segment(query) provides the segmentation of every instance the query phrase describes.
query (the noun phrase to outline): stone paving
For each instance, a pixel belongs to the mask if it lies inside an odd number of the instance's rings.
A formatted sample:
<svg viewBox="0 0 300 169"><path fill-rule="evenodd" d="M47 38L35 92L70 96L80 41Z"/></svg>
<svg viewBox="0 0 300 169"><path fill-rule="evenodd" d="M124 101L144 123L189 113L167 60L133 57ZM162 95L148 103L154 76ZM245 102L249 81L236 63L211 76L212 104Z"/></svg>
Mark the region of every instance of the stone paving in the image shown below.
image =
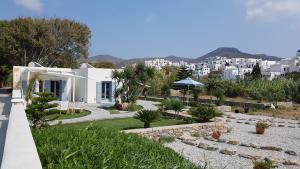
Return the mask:
<svg viewBox="0 0 300 169"><path fill-rule="evenodd" d="M223 133L220 139L218 140L205 136L192 139L190 137L186 137L186 139L176 139L176 141L165 145L168 146L197 164L204 165L207 163L213 168L244 169L252 169L253 167L252 160L259 159L265 159L272 160L281 169L300 169L300 134L299 121L281 119L263 116L255 116L231 113L225 113L224 117L215 119L215 121L223 122L229 129L227 133ZM266 134L262 135L255 134L255 123L259 120L268 120L272 126L266 130Z"/></svg>
<svg viewBox="0 0 300 169"><path fill-rule="evenodd" d="M59 123L63 124L76 123L91 121L108 119L123 118L133 117L136 113L137 112L129 112L117 114L110 114L110 112L101 108L100 109L98 104L86 104L84 107L84 109L91 111L91 114L88 115L83 117L75 118L70 119L56 120L49 122L50 125L55 125ZM141 100L137 100L137 104L143 106L144 109L153 110L157 110L157 106L154 105L160 103L158 102L149 101Z"/></svg>

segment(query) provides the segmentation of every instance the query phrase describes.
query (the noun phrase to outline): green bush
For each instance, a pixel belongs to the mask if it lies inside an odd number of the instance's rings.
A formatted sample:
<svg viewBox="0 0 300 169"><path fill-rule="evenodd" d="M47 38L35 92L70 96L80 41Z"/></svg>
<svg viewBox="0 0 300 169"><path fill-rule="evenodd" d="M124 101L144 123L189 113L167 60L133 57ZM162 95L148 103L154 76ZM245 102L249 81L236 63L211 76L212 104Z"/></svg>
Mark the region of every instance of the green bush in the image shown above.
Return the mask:
<svg viewBox="0 0 300 169"><path fill-rule="evenodd" d="M171 136L162 136L159 138L159 142L162 143L170 143L175 141L175 138Z"/></svg>
<svg viewBox="0 0 300 169"><path fill-rule="evenodd" d="M268 160L266 161L255 161L253 162L254 166L253 168L256 169L271 169L275 168L275 167L272 162L273 161Z"/></svg>
<svg viewBox="0 0 300 169"><path fill-rule="evenodd" d="M217 110L213 107L206 105L199 105L198 107L194 108L192 108L191 113L192 116L199 122L209 122L211 118L218 117L222 115L222 113Z"/></svg>
<svg viewBox="0 0 300 169"><path fill-rule="evenodd" d="M135 103L130 103L128 106L128 111L138 111L142 109L144 108L140 105L134 104Z"/></svg>
<svg viewBox="0 0 300 169"><path fill-rule="evenodd" d="M139 120L143 122L144 122L144 128L149 128L151 123L158 120L160 117L160 112L158 111L144 110L142 110L138 112L137 113L134 117L134 118Z"/></svg>
<svg viewBox="0 0 300 169"><path fill-rule="evenodd" d="M52 169L85 169L102 168L115 169L120 168L124 169L145 168L143 169L157 168L172 169L170 168L191 169L197 169L195 165L172 150L145 138L134 134L127 134L114 130L90 126L85 129L64 128L60 127L52 127L41 130L33 129L33 134L37 147L38 152L42 163L43 168Z"/></svg>

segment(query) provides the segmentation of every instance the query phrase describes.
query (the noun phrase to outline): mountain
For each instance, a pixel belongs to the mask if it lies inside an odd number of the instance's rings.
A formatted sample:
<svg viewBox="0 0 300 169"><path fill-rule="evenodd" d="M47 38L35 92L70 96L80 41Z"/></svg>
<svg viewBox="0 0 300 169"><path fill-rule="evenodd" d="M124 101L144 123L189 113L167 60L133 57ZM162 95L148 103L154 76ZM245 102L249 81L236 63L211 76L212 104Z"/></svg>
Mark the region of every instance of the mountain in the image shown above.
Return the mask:
<svg viewBox="0 0 300 169"><path fill-rule="evenodd" d="M197 63L203 61L208 58L210 57L219 56L230 58L251 58L267 60L271 60L278 61L282 59L282 58L274 56L270 56L265 54L251 54L239 51L238 49L229 47L221 47L198 58L188 58L175 56L173 55L165 57L153 57L143 58L123 59L109 55L98 55L90 57L89 58L89 62L96 61L109 61L113 63L118 67L122 67L128 64L133 64L139 62L144 62L145 60L149 60L158 58L168 60L174 62L184 61L190 63Z"/></svg>
<svg viewBox="0 0 300 169"><path fill-rule="evenodd" d="M195 59L194 58L194 62L199 62L204 60L210 57L219 56L230 58L251 58L267 60L273 60L278 61L283 59L275 56L269 56L265 54L251 54L242 52L235 48L225 47L220 47L222 48L217 48L217 49L202 56Z"/></svg>
<svg viewBox="0 0 300 169"><path fill-rule="evenodd" d="M117 64L123 61L124 61L124 59L118 58L114 56L108 55L98 55L90 57L89 56L89 60L90 62L97 61L109 61L113 63Z"/></svg>

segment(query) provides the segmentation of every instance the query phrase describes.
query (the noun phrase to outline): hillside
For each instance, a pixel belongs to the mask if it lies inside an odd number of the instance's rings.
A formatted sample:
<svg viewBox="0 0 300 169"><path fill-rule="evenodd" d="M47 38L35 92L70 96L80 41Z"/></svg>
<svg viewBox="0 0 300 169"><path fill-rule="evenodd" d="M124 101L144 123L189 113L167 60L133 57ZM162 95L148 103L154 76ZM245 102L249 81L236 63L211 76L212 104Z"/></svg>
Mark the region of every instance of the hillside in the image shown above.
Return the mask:
<svg viewBox="0 0 300 169"><path fill-rule="evenodd" d="M216 56L220 56L230 58L251 58L267 60L273 60L277 61L282 59L281 58L274 56L269 56L265 54L251 54L239 51L239 50L235 48L225 47L220 47L222 48L217 48L217 49L202 56L195 59L194 58L194 62L197 62L205 60L207 58Z"/></svg>
<svg viewBox="0 0 300 169"><path fill-rule="evenodd" d="M209 57L220 56L231 58L251 58L267 60L273 60L277 61L282 59L282 58L274 56L270 56L265 54L251 54L239 51L239 50L235 48L225 47L221 47L200 57L196 58L188 58L176 56L170 55L172 56L162 57L142 58L122 59L114 56L108 55L100 55L89 57L89 61L109 61L120 67L124 66L128 64L133 64L139 62L143 62L143 61L152 59L156 58L160 58L175 62L184 61L190 63L197 63L203 61Z"/></svg>

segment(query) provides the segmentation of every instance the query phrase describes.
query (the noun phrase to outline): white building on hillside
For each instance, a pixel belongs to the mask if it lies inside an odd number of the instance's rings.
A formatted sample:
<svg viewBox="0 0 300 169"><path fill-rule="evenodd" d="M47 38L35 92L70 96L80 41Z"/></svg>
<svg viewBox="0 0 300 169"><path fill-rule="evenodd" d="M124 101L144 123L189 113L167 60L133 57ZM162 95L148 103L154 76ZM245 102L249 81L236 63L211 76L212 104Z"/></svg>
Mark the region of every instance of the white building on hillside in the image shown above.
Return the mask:
<svg viewBox="0 0 300 169"><path fill-rule="evenodd" d="M79 69L61 68L44 67L38 64L34 63L30 63L28 67L26 66L13 66L13 88L21 88L24 92L29 85L30 79L36 76L38 80L34 82L35 88L34 87L35 92L46 91L54 93L55 96L61 100L66 101L80 101L88 103L114 103L114 92L116 87L115 82L111 77L113 69L105 69L95 68L88 64L83 63Z"/></svg>

